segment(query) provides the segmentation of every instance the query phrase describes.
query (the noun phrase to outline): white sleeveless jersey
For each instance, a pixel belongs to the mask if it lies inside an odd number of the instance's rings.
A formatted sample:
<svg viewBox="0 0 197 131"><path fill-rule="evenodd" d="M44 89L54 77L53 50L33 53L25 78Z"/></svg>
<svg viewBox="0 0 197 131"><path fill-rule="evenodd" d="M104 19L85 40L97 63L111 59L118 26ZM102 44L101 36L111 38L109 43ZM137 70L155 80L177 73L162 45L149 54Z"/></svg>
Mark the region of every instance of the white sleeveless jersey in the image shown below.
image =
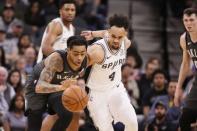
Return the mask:
<svg viewBox="0 0 197 131"><path fill-rule="evenodd" d="M56 50L60 50L60 49L62 50L67 48L67 40L69 37L74 35L74 28L72 24L71 24L69 29L65 26L64 25L60 17L57 18L52 20L52 22L59 22L61 24L63 31L62 29L62 34L59 36L57 38L53 45L53 49ZM37 63L41 61L43 59L42 46L43 41L46 35L46 28L42 38L41 47L40 47L38 56Z"/></svg>
<svg viewBox="0 0 197 131"><path fill-rule="evenodd" d="M108 46L108 45L104 39L102 39L94 43L97 44L101 45L105 53L104 59L102 63L100 64L95 64L93 65L87 82L87 86L91 89L97 91L103 91L107 90L111 88L119 85L121 81L121 67L124 63L126 58L126 49L124 41L121 44L121 46L119 50L115 53L112 52Z"/></svg>

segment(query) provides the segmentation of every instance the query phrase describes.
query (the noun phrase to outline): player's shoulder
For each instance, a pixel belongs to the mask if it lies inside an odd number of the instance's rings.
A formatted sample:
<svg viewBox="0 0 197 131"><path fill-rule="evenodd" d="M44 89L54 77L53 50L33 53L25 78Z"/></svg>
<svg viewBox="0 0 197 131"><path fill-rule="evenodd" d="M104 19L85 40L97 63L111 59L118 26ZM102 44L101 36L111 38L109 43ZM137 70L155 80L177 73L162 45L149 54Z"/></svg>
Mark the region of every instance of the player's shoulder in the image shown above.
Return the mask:
<svg viewBox="0 0 197 131"><path fill-rule="evenodd" d="M48 63L53 63L55 61L62 61L61 54L58 52L56 51L52 53L46 58L46 61L50 62Z"/></svg>
<svg viewBox="0 0 197 131"><path fill-rule="evenodd" d="M95 43L88 47L88 49L95 55L96 55L100 54L103 50L103 46L101 44Z"/></svg>
<svg viewBox="0 0 197 131"><path fill-rule="evenodd" d="M59 18L56 18L52 20L51 21L48 25L49 28L50 26L53 30L57 30L62 28L62 26Z"/></svg>
<svg viewBox="0 0 197 131"><path fill-rule="evenodd" d="M52 68L57 71L58 71L58 72L62 70L63 64L63 60L61 56L58 52L54 52L48 56L45 60L45 62L44 62L46 67L51 68Z"/></svg>
<svg viewBox="0 0 197 131"><path fill-rule="evenodd" d="M182 35L181 33L180 40L185 40L186 36L186 32L185 31Z"/></svg>
<svg viewBox="0 0 197 131"><path fill-rule="evenodd" d="M182 48L186 48L186 32L184 32L180 37L180 45Z"/></svg>

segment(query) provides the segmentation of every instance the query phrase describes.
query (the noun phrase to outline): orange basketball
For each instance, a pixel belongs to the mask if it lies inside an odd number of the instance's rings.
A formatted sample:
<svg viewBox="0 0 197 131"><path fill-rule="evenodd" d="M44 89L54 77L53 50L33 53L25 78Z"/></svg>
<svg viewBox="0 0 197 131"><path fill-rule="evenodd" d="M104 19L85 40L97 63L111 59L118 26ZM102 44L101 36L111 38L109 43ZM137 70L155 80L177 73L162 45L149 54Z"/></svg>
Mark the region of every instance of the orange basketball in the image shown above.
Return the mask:
<svg viewBox="0 0 197 131"><path fill-rule="evenodd" d="M62 97L62 102L64 107L68 110L72 112L78 112L82 110L86 107L88 100L88 96L85 90L85 89L82 88L76 85L72 85L69 87L63 92Z"/></svg>

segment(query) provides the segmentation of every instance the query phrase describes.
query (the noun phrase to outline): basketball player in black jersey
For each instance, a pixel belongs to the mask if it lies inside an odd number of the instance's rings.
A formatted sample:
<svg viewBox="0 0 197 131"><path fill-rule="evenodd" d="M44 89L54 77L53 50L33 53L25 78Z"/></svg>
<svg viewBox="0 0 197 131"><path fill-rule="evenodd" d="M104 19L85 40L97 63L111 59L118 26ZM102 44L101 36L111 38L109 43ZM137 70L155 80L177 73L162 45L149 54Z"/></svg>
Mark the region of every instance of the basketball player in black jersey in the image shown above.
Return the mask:
<svg viewBox="0 0 197 131"><path fill-rule="evenodd" d="M42 116L39 114L46 111L48 104L49 113L53 113L58 115L58 119L54 125L54 127L62 125L57 129L64 131L68 126L72 118L72 112L67 111L63 106L61 102L61 98L62 92L71 84L75 84L76 80L85 70L87 66L87 56L86 58L87 43L84 37L78 36L73 36L68 39L67 44L68 48L67 51L60 50L56 51L47 57L47 58L36 65L35 66L26 84L26 97L27 103L28 123L28 131L39 131L41 126L42 121L37 121L37 123L31 123L32 119L37 119L35 118Z"/></svg>
<svg viewBox="0 0 197 131"><path fill-rule="evenodd" d="M183 22L186 29L186 31L180 38L180 45L183 51L183 55L182 62L180 69L179 75L178 82L175 94L174 102L176 106L179 106L181 100L182 88L183 83L189 71L190 67L190 60L192 59L196 68L197 68L197 9L193 8L187 8L189 9L185 9L183 15ZM191 129L191 123L195 123L197 120L197 76L195 76L195 80L191 89L186 99L186 104L184 108L183 107L182 115L180 119L180 125L181 131L190 131Z"/></svg>

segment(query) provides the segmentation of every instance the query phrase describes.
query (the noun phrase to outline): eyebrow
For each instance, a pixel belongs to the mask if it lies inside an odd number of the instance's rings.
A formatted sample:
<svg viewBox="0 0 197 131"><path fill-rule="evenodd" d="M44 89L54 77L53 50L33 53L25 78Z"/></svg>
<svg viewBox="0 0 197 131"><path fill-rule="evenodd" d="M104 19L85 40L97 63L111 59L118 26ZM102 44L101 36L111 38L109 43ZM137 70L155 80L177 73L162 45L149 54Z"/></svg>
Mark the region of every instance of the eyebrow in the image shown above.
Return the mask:
<svg viewBox="0 0 197 131"><path fill-rule="evenodd" d="M79 53L83 53L87 51L74 51L72 52Z"/></svg>
<svg viewBox="0 0 197 131"><path fill-rule="evenodd" d="M117 36L113 34L112 35L112 36L117 38L122 37L124 36Z"/></svg>

